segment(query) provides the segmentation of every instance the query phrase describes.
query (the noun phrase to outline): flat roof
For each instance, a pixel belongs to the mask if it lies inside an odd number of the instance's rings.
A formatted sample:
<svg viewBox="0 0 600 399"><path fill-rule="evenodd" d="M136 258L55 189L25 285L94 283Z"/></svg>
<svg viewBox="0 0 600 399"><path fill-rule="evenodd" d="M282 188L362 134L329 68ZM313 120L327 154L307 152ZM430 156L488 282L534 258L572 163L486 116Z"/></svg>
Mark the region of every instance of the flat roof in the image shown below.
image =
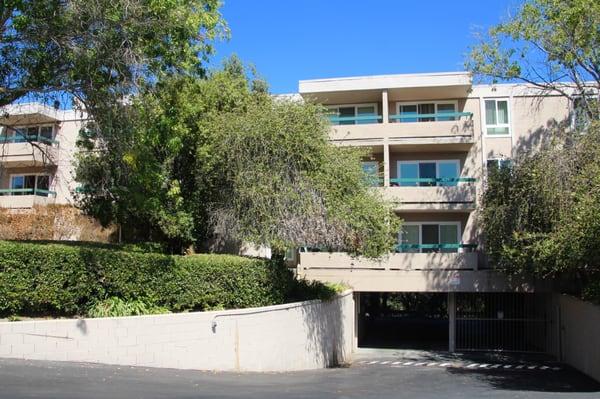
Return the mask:
<svg viewBox="0 0 600 399"><path fill-rule="evenodd" d="M471 72L457 72L424 73L410 74L378 75L351 77L333 78L306 80L299 81L299 94L347 91L376 90L402 88L435 87L448 86L471 86Z"/></svg>

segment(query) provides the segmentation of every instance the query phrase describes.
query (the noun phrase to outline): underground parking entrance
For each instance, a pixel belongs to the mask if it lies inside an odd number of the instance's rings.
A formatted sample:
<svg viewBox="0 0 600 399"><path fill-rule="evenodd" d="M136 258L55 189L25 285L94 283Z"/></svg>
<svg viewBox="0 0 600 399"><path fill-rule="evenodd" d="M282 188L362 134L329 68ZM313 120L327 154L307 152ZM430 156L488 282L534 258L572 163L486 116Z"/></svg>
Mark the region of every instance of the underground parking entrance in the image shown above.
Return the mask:
<svg viewBox="0 0 600 399"><path fill-rule="evenodd" d="M540 293L515 293L511 292L489 293L435 292L362 292L357 294L356 302L357 322L357 343L359 348L375 348L462 352L513 352L549 354L554 352L556 340L556 323L550 294Z"/></svg>

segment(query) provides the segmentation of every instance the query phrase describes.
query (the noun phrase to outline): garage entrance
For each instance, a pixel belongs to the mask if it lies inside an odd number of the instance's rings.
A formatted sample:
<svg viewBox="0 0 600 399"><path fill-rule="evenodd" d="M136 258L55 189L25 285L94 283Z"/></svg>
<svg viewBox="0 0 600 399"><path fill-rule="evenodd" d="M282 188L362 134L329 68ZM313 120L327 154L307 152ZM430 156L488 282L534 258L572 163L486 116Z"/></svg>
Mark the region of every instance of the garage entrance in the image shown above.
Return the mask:
<svg viewBox="0 0 600 399"><path fill-rule="evenodd" d="M400 293L360 293L359 297L358 322L358 347L406 349L439 350L448 351L449 326L447 293L421 293L404 292Z"/></svg>
<svg viewBox="0 0 600 399"><path fill-rule="evenodd" d="M451 351L465 352L470 351L489 351L551 353L556 339L556 325L554 321L550 294L498 293L424 293L420 292L372 293L359 293L357 304L357 335L359 347Z"/></svg>

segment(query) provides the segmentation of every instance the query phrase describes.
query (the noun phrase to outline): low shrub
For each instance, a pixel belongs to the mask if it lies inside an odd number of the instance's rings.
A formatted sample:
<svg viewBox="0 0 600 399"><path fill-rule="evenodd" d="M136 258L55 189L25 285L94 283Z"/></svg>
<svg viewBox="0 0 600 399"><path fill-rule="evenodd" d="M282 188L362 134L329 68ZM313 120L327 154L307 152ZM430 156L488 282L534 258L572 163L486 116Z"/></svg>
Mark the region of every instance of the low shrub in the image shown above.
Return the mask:
<svg viewBox="0 0 600 399"><path fill-rule="evenodd" d="M127 301L117 297L112 297L93 304L87 311L86 315L93 318L100 317L116 317L140 315L153 314L160 314L169 313L168 309L139 300Z"/></svg>
<svg viewBox="0 0 600 399"><path fill-rule="evenodd" d="M0 241L0 315L53 315L57 316L84 315L91 309L99 311L109 298L118 298L126 303L141 301L150 308L157 307L170 311L225 309L261 306L284 303L288 301L331 297L336 291L321 284L296 281L283 264L272 261L228 255L203 254L183 256L118 250L98 246L25 243Z"/></svg>

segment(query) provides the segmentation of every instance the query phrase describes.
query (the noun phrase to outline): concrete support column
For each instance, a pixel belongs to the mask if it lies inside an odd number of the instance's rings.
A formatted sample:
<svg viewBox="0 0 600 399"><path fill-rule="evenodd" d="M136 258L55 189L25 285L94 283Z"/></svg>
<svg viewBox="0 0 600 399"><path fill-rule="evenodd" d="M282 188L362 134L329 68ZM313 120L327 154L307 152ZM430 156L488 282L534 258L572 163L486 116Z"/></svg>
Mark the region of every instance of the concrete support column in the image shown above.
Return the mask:
<svg viewBox="0 0 600 399"><path fill-rule="evenodd" d="M382 95L382 123L386 124L389 123L389 107L388 96L388 92L387 90L383 90Z"/></svg>
<svg viewBox="0 0 600 399"><path fill-rule="evenodd" d="M386 141L383 146L383 157L384 179L384 187L389 187L390 185L390 154L389 145Z"/></svg>
<svg viewBox="0 0 600 399"><path fill-rule="evenodd" d="M449 341L448 348L449 352L455 352L456 348L456 298L454 292L448 292L448 299L447 306L448 310L449 326Z"/></svg>
<svg viewBox="0 0 600 399"><path fill-rule="evenodd" d="M361 331L360 310L360 293L356 292L353 295L355 314L354 323L353 346L353 350L356 350L358 347L358 336L362 333Z"/></svg>

